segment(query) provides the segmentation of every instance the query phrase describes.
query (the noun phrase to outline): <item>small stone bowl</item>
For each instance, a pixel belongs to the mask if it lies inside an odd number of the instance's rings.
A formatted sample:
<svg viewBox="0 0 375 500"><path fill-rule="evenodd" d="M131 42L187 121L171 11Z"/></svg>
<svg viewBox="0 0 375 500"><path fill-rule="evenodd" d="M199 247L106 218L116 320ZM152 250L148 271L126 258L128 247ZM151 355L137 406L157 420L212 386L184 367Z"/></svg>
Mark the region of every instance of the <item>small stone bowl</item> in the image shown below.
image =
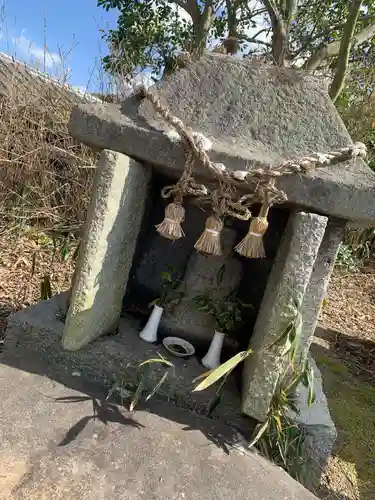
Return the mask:
<svg viewBox="0 0 375 500"><path fill-rule="evenodd" d="M183 339L176 337L167 337L163 339L163 344L166 349L173 355L177 357L187 357L192 356L195 352L194 346L187 341Z"/></svg>

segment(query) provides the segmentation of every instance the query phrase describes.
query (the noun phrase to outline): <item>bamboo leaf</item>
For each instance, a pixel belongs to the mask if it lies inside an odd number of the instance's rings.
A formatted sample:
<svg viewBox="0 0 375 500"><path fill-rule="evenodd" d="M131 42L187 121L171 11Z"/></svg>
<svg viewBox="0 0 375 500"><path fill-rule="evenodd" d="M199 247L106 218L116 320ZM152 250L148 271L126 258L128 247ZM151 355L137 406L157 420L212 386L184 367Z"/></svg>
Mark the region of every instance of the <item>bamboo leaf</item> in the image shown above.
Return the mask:
<svg viewBox="0 0 375 500"><path fill-rule="evenodd" d="M64 262L66 261L68 256L69 250L68 238L64 238L64 240L60 248L60 257L63 263Z"/></svg>
<svg viewBox="0 0 375 500"><path fill-rule="evenodd" d="M210 417L215 410L221 403L222 397L221 393L215 393L215 394L211 400L210 401L207 408L206 415L206 416Z"/></svg>
<svg viewBox="0 0 375 500"><path fill-rule="evenodd" d="M129 407L129 411L132 412L138 403L142 394L144 386L144 377L143 376L139 384L132 400Z"/></svg>
<svg viewBox="0 0 375 500"><path fill-rule="evenodd" d="M199 375L193 379L193 383L194 383L201 379L206 377L210 374L212 373L213 369L210 370Z"/></svg>
<svg viewBox="0 0 375 500"><path fill-rule="evenodd" d="M310 366L309 371L308 379L309 377L308 394L308 398L307 402L308 406L310 406L315 402L316 398L316 396L314 384L314 371Z"/></svg>
<svg viewBox="0 0 375 500"><path fill-rule="evenodd" d="M161 278L166 281L170 283L172 282L172 277L170 273L168 272L162 272L161 274Z"/></svg>
<svg viewBox="0 0 375 500"><path fill-rule="evenodd" d="M262 424L258 424L258 425L255 430L257 432L256 433L249 445L249 448L253 447L260 439L269 427L269 420L267 420Z"/></svg>
<svg viewBox="0 0 375 500"><path fill-rule="evenodd" d="M225 264L223 264L220 268L217 274L216 280L217 278L217 284L220 286L223 280L225 269Z"/></svg>
<svg viewBox="0 0 375 500"><path fill-rule="evenodd" d="M271 348L274 346L283 343L281 342L285 340L288 338L290 331L291 328L293 328L293 324L291 323L289 323L283 331L276 339L276 340L271 343L268 348L270 349Z"/></svg>
<svg viewBox="0 0 375 500"><path fill-rule="evenodd" d="M248 356L253 351L249 350L247 351L243 351L237 354L221 365L217 368L211 371L211 373L192 391L195 392L202 391L210 386L225 375L228 372L232 370L241 362L248 357Z"/></svg>
<svg viewBox="0 0 375 500"><path fill-rule="evenodd" d="M152 358L147 360L146 360L138 365L139 368L146 365L150 364L157 363L163 364L172 367L174 367L173 363L168 360L164 358Z"/></svg>
<svg viewBox="0 0 375 500"><path fill-rule="evenodd" d="M147 401L157 392L164 382L168 376L168 371L166 371L163 375L159 381L155 386L150 394L146 397L146 401Z"/></svg>

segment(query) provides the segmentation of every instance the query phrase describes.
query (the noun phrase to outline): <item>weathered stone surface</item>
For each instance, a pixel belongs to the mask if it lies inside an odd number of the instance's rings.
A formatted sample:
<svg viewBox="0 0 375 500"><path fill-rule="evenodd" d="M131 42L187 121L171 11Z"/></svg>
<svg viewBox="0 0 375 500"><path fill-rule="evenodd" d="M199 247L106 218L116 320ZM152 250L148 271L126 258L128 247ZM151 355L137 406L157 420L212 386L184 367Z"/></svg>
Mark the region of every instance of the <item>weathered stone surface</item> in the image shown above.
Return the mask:
<svg viewBox="0 0 375 500"><path fill-rule="evenodd" d="M148 182L150 177L150 170L121 154L106 150L102 154L95 178L91 203L88 212L85 231L80 250L70 304L62 340L63 348L70 350L76 350L102 334L108 333L115 328L120 315L123 296L132 262L139 230L143 214Z"/></svg>
<svg viewBox="0 0 375 500"><path fill-rule="evenodd" d="M285 364L284 357L280 355L283 347L277 347L269 348L282 332L288 321L283 315L287 312L287 307L294 295L303 297L307 289L327 223L327 217L302 212L298 212L291 215L272 269L250 343L253 353L245 362L243 377L243 412L261 421L265 420L271 399L273 395L279 375Z"/></svg>
<svg viewBox="0 0 375 500"><path fill-rule="evenodd" d="M324 298L325 298L329 281L340 245L344 235L346 225L346 221L339 219L329 218L326 229L306 292L304 297L301 311L303 319L302 336L299 351L305 359L310 348L314 335Z"/></svg>
<svg viewBox="0 0 375 500"><path fill-rule="evenodd" d="M315 151L324 152L351 144L350 136L327 94L317 80L303 72L260 64L251 60L243 60L208 54L199 61L176 73L158 85L157 90L163 101L167 102L172 112L195 130L205 133L214 142L210 155L212 160L224 163L230 170L248 170L260 164L274 165L285 159L295 159ZM181 144L172 142L163 131L165 127L161 119L155 119L147 103L139 104L135 98L129 98L121 106L95 104L81 105L73 110L69 126L72 135L92 146L123 152L136 159L148 162L163 169L174 177L179 176L184 164L184 152ZM375 189L375 174L358 158L342 164L321 169L304 176L285 176L279 179L278 186L286 192L290 203L304 206L314 211L349 219L375 220L375 207L373 201ZM205 175L201 167L197 166L198 175Z"/></svg>
<svg viewBox="0 0 375 500"><path fill-rule="evenodd" d="M300 424L305 434L305 439L303 448L305 465L303 469L302 478L303 484L310 490L315 491L319 486L321 478L332 452L338 435L334 424L331 418L327 400L323 390L323 382L321 373L312 357L309 357L309 362L314 371L314 385L316 400L309 408L307 403L308 397L308 390L301 384L298 389L297 393L296 406L300 412L292 417Z"/></svg>
<svg viewBox="0 0 375 500"><path fill-rule="evenodd" d="M43 375L43 366L37 365L33 370L41 375L27 373L0 363L0 437L1 441L0 462L2 466L0 478L0 499L5 500L100 500L108 498L119 500L224 500L249 500L252 496L260 500L312 500L316 498L283 471L262 457L243 448L240 436L228 426L158 402L148 406L147 411L127 412L122 408L105 401L105 395L94 394L83 385L80 390L73 390Z"/></svg>
<svg viewBox="0 0 375 500"><path fill-rule="evenodd" d="M194 356L185 360L171 356L162 345L155 345L142 341L139 337L140 326L139 321L129 316L121 318L118 327L118 334L99 338L82 349L74 352L65 351L61 347L61 336L64 324L59 318L60 309L66 298L61 294L10 316L6 333L5 352L7 357L17 360L21 369L28 370L29 360L35 357L50 365L51 374L55 379L63 382L65 377L77 372L82 379L97 382L108 390L114 378L122 375L129 364L134 366L126 371L135 378L135 367L145 360L158 357L158 351L175 364L174 375L170 374L158 395L178 406L196 411L201 414L205 414L215 393L215 388L200 392L192 392L193 380L206 370ZM234 424L248 434L251 434L253 428L247 417L241 416L240 395L234 380L230 379L225 387L222 401L213 416ZM156 364L149 378L149 393L164 373L163 367Z"/></svg>
<svg viewBox="0 0 375 500"><path fill-rule="evenodd" d="M209 344L214 334L215 328L215 319L206 312L198 311L194 301L194 297L209 290L215 290L216 297L223 297L238 287L242 276L242 266L240 261L234 254L233 250L236 240L236 231L229 228L224 228L222 235L223 256L215 257L202 255L196 252L192 253L184 276L184 287L186 294L180 303L168 314L162 319L162 325L167 332L203 344ZM218 272L222 265L226 265L222 281L219 288L216 281Z"/></svg>

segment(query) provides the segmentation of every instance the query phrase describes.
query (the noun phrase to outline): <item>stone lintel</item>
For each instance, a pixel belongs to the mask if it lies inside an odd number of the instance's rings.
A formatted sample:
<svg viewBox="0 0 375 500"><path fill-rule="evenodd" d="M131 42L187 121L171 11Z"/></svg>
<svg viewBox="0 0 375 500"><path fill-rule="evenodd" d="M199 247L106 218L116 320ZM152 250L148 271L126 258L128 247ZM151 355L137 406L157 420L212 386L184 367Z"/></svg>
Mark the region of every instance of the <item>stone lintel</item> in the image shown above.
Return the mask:
<svg viewBox="0 0 375 500"><path fill-rule="evenodd" d="M285 366L285 358L280 355L284 346L269 348L281 334L287 325L288 320L284 316L291 299L298 296L303 298L307 290L327 224L327 218L316 214L300 212L296 212L291 214L271 272L250 343L254 353L246 360L243 375L243 400L242 405L244 413L261 421L265 420L274 391L280 374Z"/></svg>
<svg viewBox="0 0 375 500"><path fill-rule="evenodd" d="M77 350L99 336L111 332L116 326L120 316L122 301L128 279L143 214L151 171L125 155L104 149L95 176L91 202L88 211L85 230L80 249L66 322L62 340L63 349Z"/></svg>
<svg viewBox="0 0 375 500"><path fill-rule="evenodd" d="M120 105L94 103L77 106L73 109L68 129L75 138L97 149L109 149L123 153L137 160L151 164L173 178L177 178L181 175L184 163L184 151L181 143L174 142L163 132L152 127L135 116L131 118L122 114ZM287 193L289 203L316 212L346 219L371 222L375 220L375 205L373 201L375 189L375 173L370 170L361 159L356 158L347 162L317 170L307 175L295 175L285 176L279 179L278 186ZM211 137L213 144L210 156L213 161L224 163L229 170L249 170L259 164L259 158L254 156L250 150L235 145L222 144ZM207 174L199 165L196 170L203 180ZM273 161L277 163L280 159L275 157Z"/></svg>

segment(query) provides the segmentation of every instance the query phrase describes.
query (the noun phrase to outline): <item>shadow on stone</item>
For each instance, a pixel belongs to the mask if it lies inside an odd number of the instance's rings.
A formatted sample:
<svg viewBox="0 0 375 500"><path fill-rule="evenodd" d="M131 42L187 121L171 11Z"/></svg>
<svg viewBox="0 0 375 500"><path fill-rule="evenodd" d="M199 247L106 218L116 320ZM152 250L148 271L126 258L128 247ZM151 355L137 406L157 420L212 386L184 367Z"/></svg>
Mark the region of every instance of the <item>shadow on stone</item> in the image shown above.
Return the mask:
<svg viewBox="0 0 375 500"><path fill-rule="evenodd" d="M93 414L86 416L81 419L66 432L66 434L58 446L65 446L75 440L84 429L90 420L98 419L102 423L106 425L110 422L114 423L118 423L122 425L129 425L138 429L144 427L144 426L132 418L128 418L122 414L117 405L110 403L105 399L98 399L88 396L86 397L69 396L54 399L56 403L78 403L90 400L92 401L93 409Z"/></svg>
<svg viewBox="0 0 375 500"><path fill-rule="evenodd" d="M51 404L66 404L66 412L73 405L92 401L92 413L84 416L71 427L65 430L65 435L57 446L65 446L73 442L92 420L96 420L106 426L110 423L115 423L140 429L145 426L136 420L137 411L145 411L186 426L182 429L188 433L194 430L199 431L210 441L226 453L234 446L246 444L245 437L234 428L217 418L208 418L197 414L185 408L180 408L161 400L156 396L154 400L138 404L136 412L120 411L119 406L121 401L119 396L112 395L110 401L106 401L108 390L103 384L95 383L86 379L63 373L50 363L42 362L35 357L30 355L21 359L14 358L4 353L0 357L0 363L34 374L47 377L75 391L79 391L83 396L72 395L52 399ZM250 429L246 439L250 439ZM46 397L42 393L41 397Z"/></svg>

